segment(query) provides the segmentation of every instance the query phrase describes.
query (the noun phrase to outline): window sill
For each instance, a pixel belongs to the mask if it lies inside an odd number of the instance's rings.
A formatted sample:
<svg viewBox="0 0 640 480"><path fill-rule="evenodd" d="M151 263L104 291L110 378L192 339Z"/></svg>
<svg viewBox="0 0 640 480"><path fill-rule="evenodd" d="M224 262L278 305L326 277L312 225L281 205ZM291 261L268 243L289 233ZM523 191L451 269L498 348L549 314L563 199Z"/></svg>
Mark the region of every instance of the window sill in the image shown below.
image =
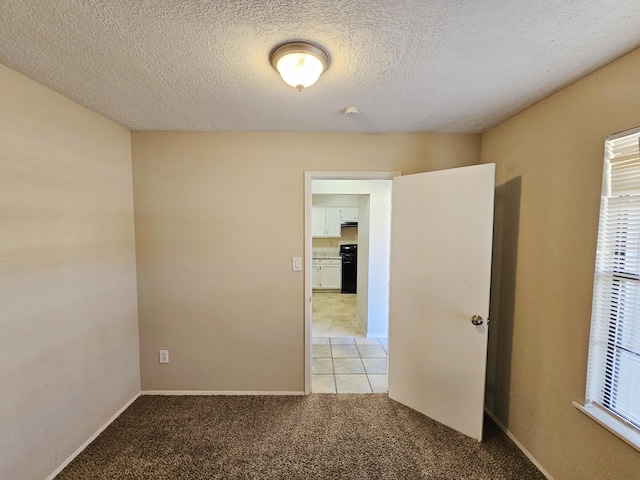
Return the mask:
<svg viewBox="0 0 640 480"><path fill-rule="evenodd" d="M593 404L587 405L582 405L574 401L573 406L599 424L640 452L640 431L633 427L627 424L622 420L617 418L613 415L608 413L603 409Z"/></svg>

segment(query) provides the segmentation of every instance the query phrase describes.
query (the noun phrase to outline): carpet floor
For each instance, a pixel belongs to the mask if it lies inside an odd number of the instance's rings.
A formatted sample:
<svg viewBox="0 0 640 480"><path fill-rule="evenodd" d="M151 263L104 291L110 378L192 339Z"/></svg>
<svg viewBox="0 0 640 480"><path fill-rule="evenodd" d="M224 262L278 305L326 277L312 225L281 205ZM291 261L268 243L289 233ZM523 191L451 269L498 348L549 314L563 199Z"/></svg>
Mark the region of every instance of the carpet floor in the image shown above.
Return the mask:
<svg viewBox="0 0 640 480"><path fill-rule="evenodd" d="M57 480L78 479L367 479L544 480L544 476L490 419L485 418L485 442L478 443L388 398L387 394L315 394L305 397L299 396L141 396L124 412L57 476Z"/></svg>

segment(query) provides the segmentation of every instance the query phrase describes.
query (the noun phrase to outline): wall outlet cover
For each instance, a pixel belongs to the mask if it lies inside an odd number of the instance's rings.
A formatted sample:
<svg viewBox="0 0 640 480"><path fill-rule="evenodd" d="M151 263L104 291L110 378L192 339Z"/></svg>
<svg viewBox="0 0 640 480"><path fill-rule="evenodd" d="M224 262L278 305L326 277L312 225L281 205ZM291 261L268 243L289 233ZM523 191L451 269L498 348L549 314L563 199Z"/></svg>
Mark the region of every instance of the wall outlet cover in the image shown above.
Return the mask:
<svg viewBox="0 0 640 480"><path fill-rule="evenodd" d="M168 364L169 362L169 351L167 350L159 350L159 363L164 364Z"/></svg>

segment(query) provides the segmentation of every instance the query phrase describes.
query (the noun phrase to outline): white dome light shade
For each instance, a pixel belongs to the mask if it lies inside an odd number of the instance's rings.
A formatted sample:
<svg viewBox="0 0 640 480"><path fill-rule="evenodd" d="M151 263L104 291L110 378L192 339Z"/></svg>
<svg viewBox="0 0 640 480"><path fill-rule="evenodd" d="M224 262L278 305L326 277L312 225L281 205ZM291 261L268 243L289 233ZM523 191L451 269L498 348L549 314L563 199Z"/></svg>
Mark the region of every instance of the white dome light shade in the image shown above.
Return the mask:
<svg viewBox="0 0 640 480"><path fill-rule="evenodd" d="M323 71L323 66L321 61L312 55L297 53L292 53L284 56L278 61L276 67L285 82L290 85L296 88L307 87L314 84L318 79Z"/></svg>
<svg viewBox="0 0 640 480"><path fill-rule="evenodd" d="M313 85L324 71L329 67L329 58L325 51L310 44L299 42L282 45L275 49L271 54L271 62L274 68L278 71L285 82L300 91L304 88Z"/></svg>

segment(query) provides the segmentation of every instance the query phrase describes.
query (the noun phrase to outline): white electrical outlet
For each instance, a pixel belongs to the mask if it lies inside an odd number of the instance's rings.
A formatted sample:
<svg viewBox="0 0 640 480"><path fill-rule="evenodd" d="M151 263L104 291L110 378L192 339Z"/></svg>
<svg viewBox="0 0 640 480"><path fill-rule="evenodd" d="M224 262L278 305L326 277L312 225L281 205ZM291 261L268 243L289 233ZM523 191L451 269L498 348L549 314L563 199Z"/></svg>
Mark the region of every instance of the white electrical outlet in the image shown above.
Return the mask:
<svg viewBox="0 0 640 480"><path fill-rule="evenodd" d="M169 351L167 350L159 350L159 363L164 364L168 364L169 362Z"/></svg>

